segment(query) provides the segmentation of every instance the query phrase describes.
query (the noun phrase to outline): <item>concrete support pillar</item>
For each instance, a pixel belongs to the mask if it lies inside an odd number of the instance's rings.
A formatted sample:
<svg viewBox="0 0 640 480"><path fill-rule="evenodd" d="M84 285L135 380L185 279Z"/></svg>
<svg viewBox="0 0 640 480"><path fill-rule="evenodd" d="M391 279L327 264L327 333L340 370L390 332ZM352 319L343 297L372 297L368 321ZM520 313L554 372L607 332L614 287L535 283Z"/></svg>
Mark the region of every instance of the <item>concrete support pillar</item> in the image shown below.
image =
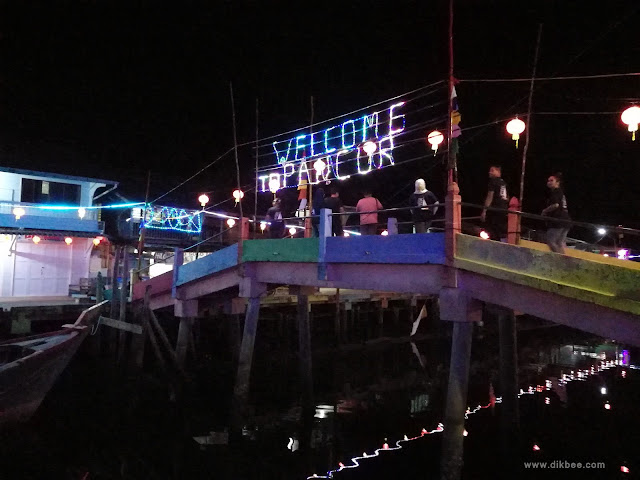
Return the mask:
<svg viewBox="0 0 640 480"><path fill-rule="evenodd" d="M123 247L122 253L123 257L122 281L120 291L120 304L119 319L122 323L126 321L126 314L129 290L127 286L129 278L129 251L128 247ZM128 335L128 332L124 330L119 330L118 353L118 363L123 364L126 353L126 343Z"/></svg>
<svg viewBox="0 0 640 480"><path fill-rule="evenodd" d="M303 406L313 405L312 361L311 352L311 335L309 305L308 294L311 289L303 287L299 287L297 294L297 312L298 334L299 358L300 374L302 389Z"/></svg>
<svg viewBox="0 0 640 480"><path fill-rule="evenodd" d="M189 341L193 325L194 318L198 316L198 301L194 299L190 300L176 300L174 307L174 316L180 319L177 342L175 350L179 368L183 371L185 366L187 353L189 348Z"/></svg>
<svg viewBox="0 0 640 480"><path fill-rule="evenodd" d="M396 306L394 306L392 310L393 314L393 321L394 327L397 327L399 325L400 319L400 308Z"/></svg>
<svg viewBox="0 0 640 480"><path fill-rule="evenodd" d="M146 335L148 334L150 312L149 308L150 286L147 286L145 290L144 301L140 314L140 323L142 327L142 333L138 335L134 335L132 343L133 357L133 367L139 371L141 371L143 367Z"/></svg>
<svg viewBox="0 0 640 480"><path fill-rule="evenodd" d="M453 330L450 369L444 427L441 467L441 480L460 480L463 462L463 450L465 413L467 406L467 396L473 325L473 321L481 318L481 304L467 296L464 291L456 288L445 288L440 292L441 315L442 320L454 322Z"/></svg>
<svg viewBox="0 0 640 480"><path fill-rule="evenodd" d="M231 352L233 368L237 368L240 353L241 331L241 320L239 314L228 314L224 315L227 325L228 340Z"/></svg>
<svg viewBox="0 0 640 480"><path fill-rule="evenodd" d="M118 269L121 257L121 247L115 247L114 256L113 267L112 265L111 293L110 318L115 318L117 314L118 296L117 294L118 292L117 288L118 284L117 280L118 276Z"/></svg>
<svg viewBox="0 0 640 480"><path fill-rule="evenodd" d="M443 434L441 476L441 480L460 480L463 463L464 418L467 402L468 379L472 338L473 324L469 322L455 322L453 330L449 382L447 394L447 403L445 415L445 429Z"/></svg>
<svg viewBox="0 0 640 480"><path fill-rule="evenodd" d="M251 368L260 307L260 297L251 297L248 302L238 362L238 367L234 389L232 429L236 432L242 428L248 401Z"/></svg>
<svg viewBox="0 0 640 480"><path fill-rule="evenodd" d="M340 290L338 287L336 290L335 308L334 325L334 333L337 345L341 343L341 318L340 295Z"/></svg>
<svg viewBox="0 0 640 480"><path fill-rule="evenodd" d="M239 291L240 297L248 298L242 339L239 353L238 366L234 390L234 395L232 411L232 420L231 429L234 437L237 438L245 419L248 401L251 369L260 308L260 297L266 290L266 285L256 282L251 277L246 277L241 280Z"/></svg>
<svg viewBox="0 0 640 480"><path fill-rule="evenodd" d="M189 340L193 326L194 318L192 317L184 317L180 319L176 349L176 355L178 363L181 369L185 370L186 359L189 346Z"/></svg>
<svg viewBox="0 0 640 480"><path fill-rule="evenodd" d="M348 328L349 318L353 311L353 304L350 302L345 302L344 309L342 313L341 320L341 338L344 343L348 342Z"/></svg>
<svg viewBox="0 0 640 480"><path fill-rule="evenodd" d="M498 315L499 329L499 340L500 350L499 354L500 366L500 379L502 399L501 411L503 419L503 426L510 428L519 426L518 403L517 399L518 389L517 339L515 315L512 310L501 309Z"/></svg>

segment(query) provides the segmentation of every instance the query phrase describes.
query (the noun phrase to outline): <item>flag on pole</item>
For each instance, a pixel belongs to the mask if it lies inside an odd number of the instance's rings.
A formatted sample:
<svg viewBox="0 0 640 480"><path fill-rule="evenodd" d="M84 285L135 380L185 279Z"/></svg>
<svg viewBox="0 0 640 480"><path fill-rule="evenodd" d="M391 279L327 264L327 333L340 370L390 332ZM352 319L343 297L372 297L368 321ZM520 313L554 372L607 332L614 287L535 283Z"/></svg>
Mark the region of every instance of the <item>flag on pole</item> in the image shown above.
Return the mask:
<svg viewBox="0 0 640 480"><path fill-rule="evenodd" d="M458 137L461 136L461 129L459 125L461 119L461 115L459 111L459 107L456 89L453 85L451 96L451 122L452 126L451 151L451 158L453 163L456 164L456 158L458 151L459 153Z"/></svg>

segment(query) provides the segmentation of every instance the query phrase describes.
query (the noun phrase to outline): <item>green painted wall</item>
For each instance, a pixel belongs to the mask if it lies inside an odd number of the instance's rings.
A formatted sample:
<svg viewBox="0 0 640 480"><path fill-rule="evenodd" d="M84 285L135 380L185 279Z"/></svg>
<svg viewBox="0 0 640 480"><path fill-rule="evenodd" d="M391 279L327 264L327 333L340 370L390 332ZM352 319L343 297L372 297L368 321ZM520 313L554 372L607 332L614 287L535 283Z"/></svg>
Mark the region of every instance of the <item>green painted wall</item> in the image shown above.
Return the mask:
<svg viewBox="0 0 640 480"><path fill-rule="evenodd" d="M263 262L267 261L280 262L318 262L319 243L318 238L295 238L293 239L273 239L247 240L243 242L243 247L242 262Z"/></svg>

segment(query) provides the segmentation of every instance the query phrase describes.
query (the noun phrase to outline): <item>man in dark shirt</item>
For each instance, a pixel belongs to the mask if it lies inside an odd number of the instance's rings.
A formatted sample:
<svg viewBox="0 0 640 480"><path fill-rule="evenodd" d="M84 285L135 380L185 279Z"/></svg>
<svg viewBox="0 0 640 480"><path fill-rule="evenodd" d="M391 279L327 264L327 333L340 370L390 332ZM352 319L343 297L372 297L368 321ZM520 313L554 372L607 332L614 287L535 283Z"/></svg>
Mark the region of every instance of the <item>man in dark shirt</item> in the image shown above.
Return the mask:
<svg viewBox="0 0 640 480"><path fill-rule="evenodd" d="M284 231L284 223L282 214L281 209L281 198L276 198L273 202L273 206L268 209L266 217L267 222L270 222L269 230L270 238L282 238Z"/></svg>
<svg viewBox="0 0 640 480"><path fill-rule="evenodd" d="M562 189L562 176L559 172L548 178L547 185L549 189L549 194L547 198L547 206L542 212L542 216L548 216L553 219L564 220L571 220L568 211L566 198ZM547 233L546 235L547 243L552 251L558 253L564 253L566 238L569 231L570 227L566 222L552 221L547 221Z"/></svg>
<svg viewBox="0 0 640 480"><path fill-rule="evenodd" d="M331 196L328 198L325 197L324 202L324 208L330 209L333 214L340 213L344 213L343 203L339 197L339 193L337 187L333 186L330 188ZM332 215L332 231L333 235L338 236L343 236L343 215Z"/></svg>
<svg viewBox="0 0 640 480"><path fill-rule="evenodd" d="M485 223L487 232L493 240L499 240L506 235L507 212L487 211L487 207L507 209L509 205L506 184L501 177L501 167L498 165L491 165L489 171L489 179L488 190L481 216L481 220Z"/></svg>

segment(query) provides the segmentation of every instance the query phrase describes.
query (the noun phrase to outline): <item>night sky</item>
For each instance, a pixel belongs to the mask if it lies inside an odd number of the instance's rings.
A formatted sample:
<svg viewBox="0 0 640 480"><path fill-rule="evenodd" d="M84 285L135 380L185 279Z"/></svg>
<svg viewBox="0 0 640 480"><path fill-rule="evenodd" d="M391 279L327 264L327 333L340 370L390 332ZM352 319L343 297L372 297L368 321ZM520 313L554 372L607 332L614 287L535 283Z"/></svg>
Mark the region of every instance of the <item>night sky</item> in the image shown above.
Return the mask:
<svg viewBox="0 0 640 480"><path fill-rule="evenodd" d="M314 96L316 122L325 120L445 79L448 71L447 32L448 1L426 2L352 2L348 4L263 2L197 2L17 1L1 3L0 163L5 166L113 179L121 182L120 192L131 199L143 200L148 169L152 171L151 198L162 194L218 157L233 145L229 83L233 81L239 144L255 140L255 103L258 98L260 138L308 125L310 118L310 96ZM640 72L640 5L637 0L597 2L526 2L456 0L455 5L455 74L458 79L530 77L538 25L544 23L538 66L538 77ZM538 213L543 207L546 179L554 169L564 172L570 212L575 220L640 227L640 192L636 186L640 173L640 138L634 143L617 114L533 115L523 209ZM504 129L505 122L475 128L525 111L529 83L462 83L457 86L463 129L459 162L461 195L465 201L482 202L490 162L502 163L511 194L517 195L522 149L517 150ZM533 112L619 112L640 98L640 77L540 82L534 93ZM442 198L446 175L441 156L430 156L427 142L419 142L394 154L398 163L418 155L423 158L380 171L366 178L385 206L405 206L414 179L423 176L429 188ZM204 173L163 199L161 203L195 207L198 194L207 190L214 204L227 199L235 185L234 155L227 155ZM243 186L252 187L254 159L251 145L239 148ZM345 203L355 205L363 184L361 180L342 186ZM261 194L260 209L266 208L270 194ZM438 109L422 111L425 123ZM447 100L444 86L435 101ZM252 199L245 209L253 211Z"/></svg>

